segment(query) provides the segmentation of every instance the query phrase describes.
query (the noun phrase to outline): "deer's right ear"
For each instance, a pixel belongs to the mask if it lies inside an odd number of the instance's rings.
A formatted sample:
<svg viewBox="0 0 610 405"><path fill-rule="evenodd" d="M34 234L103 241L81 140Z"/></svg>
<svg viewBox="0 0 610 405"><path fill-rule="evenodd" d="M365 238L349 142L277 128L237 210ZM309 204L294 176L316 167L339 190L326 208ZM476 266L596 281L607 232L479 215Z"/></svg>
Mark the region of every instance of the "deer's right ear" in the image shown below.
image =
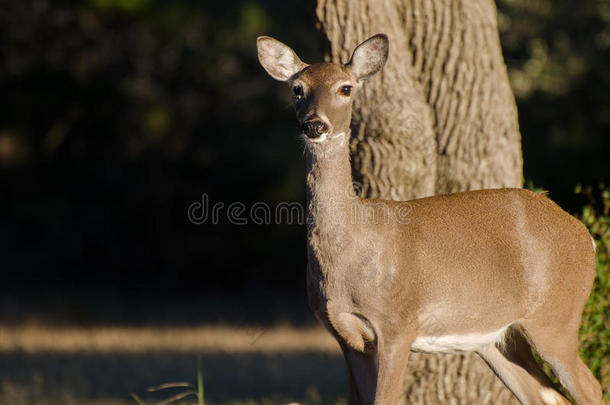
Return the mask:
<svg viewBox="0 0 610 405"><path fill-rule="evenodd" d="M281 81L287 81L294 75L308 65L302 62L292 49L279 41L267 36L261 36L257 38L258 57L261 64L266 71L275 79Z"/></svg>
<svg viewBox="0 0 610 405"><path fill-rule="evenodd" d="M388 57L389 45L388 37L384 34L376 34L359 45L355 49L348 65L358 80L369 78L378 72L384 65Z"/></svg>

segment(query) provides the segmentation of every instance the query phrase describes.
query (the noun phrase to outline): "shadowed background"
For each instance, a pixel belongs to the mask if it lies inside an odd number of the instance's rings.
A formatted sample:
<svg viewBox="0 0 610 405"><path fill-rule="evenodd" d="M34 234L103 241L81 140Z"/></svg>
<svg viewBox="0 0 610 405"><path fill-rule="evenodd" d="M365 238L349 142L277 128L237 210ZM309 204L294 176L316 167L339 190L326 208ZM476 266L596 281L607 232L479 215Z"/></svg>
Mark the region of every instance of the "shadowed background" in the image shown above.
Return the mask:
<svg viewBox="0 0 610 405"><path fill-rule="evenodd" d="M226 206L235 201L249 207L259 201L275 206L281 202L304 202L302 148L286 88L268 78L256 60L255 37L269 34L292 46L306 62L322 60L309 2L278 1L158 1L152 0L4 1L0 15L0 142L0 256L3 262L0 289L0 321L9 328L24 323L85 326L114 325L170 327L207 324L307 326L314 323L306 304L304 279L306 259L304 229L299 224L234 225L226 217ZM498 1L501 40L519 110L526 184L549 190L552 198L574 214L585 201L572 192L577 184L596 185L610 174L610 3L586 0L575 6L569 1ZM39 383L42 391L68 389L79 369L97 370L72 396L93 399L116 396L167 380L189 378L201 347L176 357L164 351L165 366L126 349L107 356L94 352L58 352L29 348L38 355L27 355L27 344L2 350L0 379L12 382L0 387L5 396L53 373L58 362L69 371L63 380ZM300 353L279 359L258 353L228 359L211 351L209 392L236 392L235 400L279 390L304 396L310 378L316 388L307 397L337 398L345 391L341 358L332 353L329 367ZM218 223L192 224L186 211L206 194L210 205L224 203ZM272 369L288 382L266 389L261 379L223 380L236 369L248 369L255 373ZM115 384L132 374L132 384ZM294 379L280 370L296 370Z"/></svg>

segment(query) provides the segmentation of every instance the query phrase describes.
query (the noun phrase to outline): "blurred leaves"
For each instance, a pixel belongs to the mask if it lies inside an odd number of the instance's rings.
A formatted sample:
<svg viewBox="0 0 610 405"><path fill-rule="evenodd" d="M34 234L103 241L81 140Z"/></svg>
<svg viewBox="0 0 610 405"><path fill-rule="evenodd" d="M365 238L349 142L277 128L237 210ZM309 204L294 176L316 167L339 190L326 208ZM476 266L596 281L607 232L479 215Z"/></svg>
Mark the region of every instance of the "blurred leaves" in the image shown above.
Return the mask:
<svg viewBox="0 0 610 405"><path fill-rule="evenodd" d="M538 91L556 95L566 94L587 73L594 63L598 62L599 53L608 47L594 45L592 38L602 38L610 27L610 20L605 23L601 11L607 7L607 2L603 0L587 0L578 7L566 2L554 2L550 0L508 0L499 2L499 27L501 32L504 51L510 67L510 78L517 98L528 98L534 92Z"/></svg>
<svg viewBox="0 0 610 405"><path fill-rule="evenodd" d="M96 7L101 9L110 10L115 10L123 12L131 13L144 10L147 5L148 7L149 1L147 0L91 0L91 3Z"/></svg>
<svg viewBox="0 0 610 405"><path fill-rule="evenodd" d="M241 27L243 35L248 37L257 36L269 29L270 23L264 10L258 4L251 2L243 4L240 10L240 22L239 26Z"/></svg>
<svg viewBox="0 0 610 405"><path fill-rule="evenodd" d="M0 230L0 242L9 272L5 286L31 285L50 295L58 288L78 290L94 281L95 287L115 289L128 296L150 286L185 295L182 278L194 279L189 288L197 292L201 284L213 289L226 284L237 289L261 277L269 277L295 253L304 261L302 234L297 227L279 227L271 237L268 230L244 228L239 233L228 224L196 227L188 222L186 208L207 192L214 201L264 201L279 194L289 200L302 200L301 174L303 165L293 117L278 84L269 79L257 63L255 42L258 35L273 34L311 53L315 48L313 27L300 7L277 0L211 2L143 0L112 0L66 1L30 0L6 3L0 16L0 88L4 96L0 101L0 179L4 188L0 211L8 214ZM299 284L300 279L284 271L276 282ZM222 254L223 246L236 248L243 254L227 257ZM268 239L266 244L251 245L264 233ZM291 26L276 23L293 19Z"/></svg>
<svg viewBox="0 0 610 405"><path fill-rule="evenodd" d="M610 161L607 157L610 147L610 86L610 3L606 0L584 0L577 5L568 1L536 0L499 0L497 4L500 36L512 86L517 97L523 146L525 177L551 190L554 197L569 207L576 208L580 202L571 192L576 183L594 183L610 176Z"/></svg>

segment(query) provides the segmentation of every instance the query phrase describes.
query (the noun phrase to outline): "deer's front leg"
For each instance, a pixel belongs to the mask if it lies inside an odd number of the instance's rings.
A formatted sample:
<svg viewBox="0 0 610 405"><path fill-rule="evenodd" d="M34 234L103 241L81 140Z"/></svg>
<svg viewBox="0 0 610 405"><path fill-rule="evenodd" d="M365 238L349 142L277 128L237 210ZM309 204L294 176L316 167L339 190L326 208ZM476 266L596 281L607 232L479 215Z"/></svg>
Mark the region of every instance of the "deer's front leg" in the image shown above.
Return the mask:
<svg viewBox="0 0 610 405"><path fill-rule="evenodd" d="M384 342L382 339L378 344L378 371L375 396L374 405L397 405L403 394L403 387L404 377L408 361L412 339L398 341Z"/></svg>

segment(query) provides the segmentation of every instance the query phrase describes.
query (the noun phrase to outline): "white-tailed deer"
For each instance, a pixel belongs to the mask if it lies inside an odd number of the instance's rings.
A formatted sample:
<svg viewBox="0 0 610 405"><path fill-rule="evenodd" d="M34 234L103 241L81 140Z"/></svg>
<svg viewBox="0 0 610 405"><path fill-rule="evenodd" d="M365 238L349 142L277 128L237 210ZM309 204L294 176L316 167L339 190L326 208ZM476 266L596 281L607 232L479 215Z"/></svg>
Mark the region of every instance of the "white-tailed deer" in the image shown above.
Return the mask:
<svg viewBox="0 0 610 405"><path fill-rule="evenodd" d="M257 38L259 62L272 77L291 85L297 117L305 136L307 162L308 250L308 296L313 312L338 341L344 353L354 390L361 405L397 405L410 351L454 353L476 351L523 404L569 404L535 361L531 347L546 361L578 405L602 405L601 387L578 356L578 332L582 312L596 275L594 244L584 225L542 195L521 189L497 189L457 193L403 202L358 198L353 189L349 152L350 122L353 96L364 80L381 70L388 56L388 38L379 33L358 46L347 64L326 63L304 64L290 47L269 37Z"/></svg>

